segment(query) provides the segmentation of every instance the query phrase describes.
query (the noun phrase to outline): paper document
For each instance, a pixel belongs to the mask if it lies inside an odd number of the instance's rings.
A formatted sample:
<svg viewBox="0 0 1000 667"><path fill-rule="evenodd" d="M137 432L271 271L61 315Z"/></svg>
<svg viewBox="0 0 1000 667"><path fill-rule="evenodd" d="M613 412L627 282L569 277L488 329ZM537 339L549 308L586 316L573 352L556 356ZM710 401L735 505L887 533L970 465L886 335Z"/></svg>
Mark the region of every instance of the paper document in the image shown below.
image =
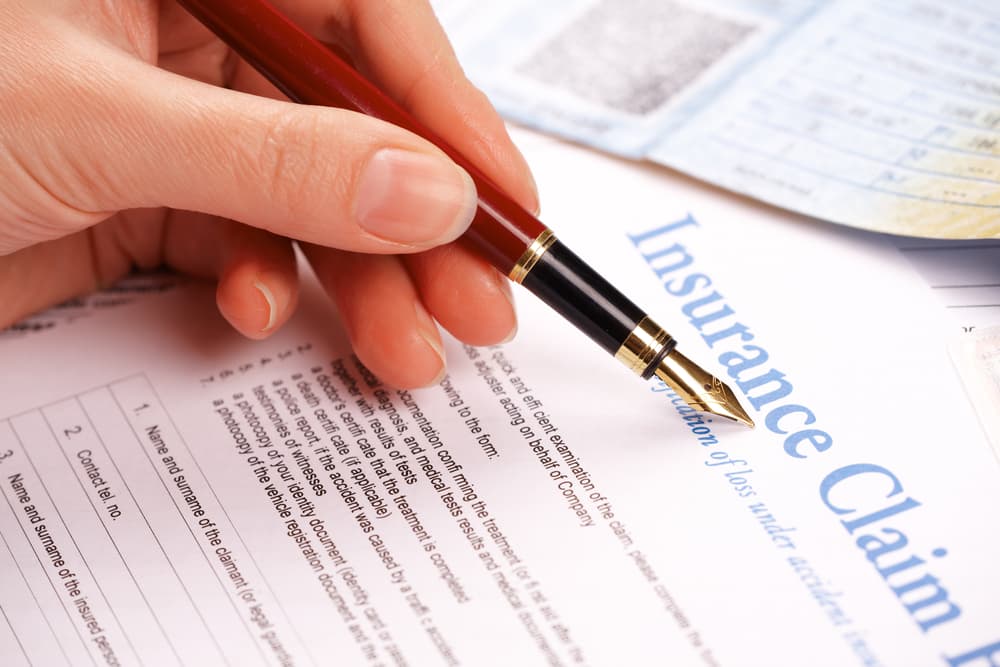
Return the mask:
<svg viewBox="0 0 1000 667"><path fill-rule="evenodd" d="M905 238L894 238L894 242L903 254L915 267L943 304L954 322L966 330L976 327L986 327L1000 324L1000 242L972 241L946 241Z"/></svg>
<svg viewBox="0 0 1000 667"><path fill-rule="evenodd" d="M3 664L458 665L942 665L978 667L1000 659L1000 526L1000 472L947 358L937 308L894 249L858 232L797 220L572 147L536 152L527 148L546 196L546 217L564 222L560 237L642 304L680 341L681 349L732 384L759 425L754 431L696 416L660 385L645 385L533 298L520 294L521 335L512 344L478 349L447 342L451 374L438 386L406 393L383 385L353 359L328 304L309 289L294 320L266 343L241 340L218 315L209 289L186 288L45 332L0 343L0 650Z"/></svg>
<svg viewBox="0 0 1000 667"><path fill-rule="evenodd" d="M989 437L999 461L1000 461L1000 325L980 328L971 328L956 339L951 348L953 359L965 385L970 400L976 409L983 426Z"/></svg>
<svg viewBox="0 0 1000 667"><path fill-rule="evenodd" d="M508 118L623 155L648 158L721 186L806 215L873 230L927 237L975 238L1000 235L1000 7L984 0L958 0L946 3L917 0L564 0L544 3L520 0L488 5L468 0L438 0L435 5L470 76Z"/></svg>
<svg viewBox="0 0 1000 667"><path fill-rule="evenodd" d="M975 408L999 458L1000 456L1000 243L977 241L949 241L895 238L894 242L906 258L914 265L944 306L957 330L949 346L956 369L962 379L969 400Z"/></svg>

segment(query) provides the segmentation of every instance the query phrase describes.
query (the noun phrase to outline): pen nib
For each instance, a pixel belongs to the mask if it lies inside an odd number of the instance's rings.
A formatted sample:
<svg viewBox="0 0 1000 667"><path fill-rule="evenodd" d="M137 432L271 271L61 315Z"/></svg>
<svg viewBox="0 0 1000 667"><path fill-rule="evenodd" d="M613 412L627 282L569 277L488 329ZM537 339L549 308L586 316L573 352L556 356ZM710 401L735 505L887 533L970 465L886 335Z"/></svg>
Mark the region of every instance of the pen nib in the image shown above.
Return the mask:
<svg viewBox="0 0 1000 667"><path fill-rule="evenodd" d="M726 384L674 350L664 358L654 373L669 386L692 408L734 421L753 428L754 422L740 404L735 394Z"/></svg>

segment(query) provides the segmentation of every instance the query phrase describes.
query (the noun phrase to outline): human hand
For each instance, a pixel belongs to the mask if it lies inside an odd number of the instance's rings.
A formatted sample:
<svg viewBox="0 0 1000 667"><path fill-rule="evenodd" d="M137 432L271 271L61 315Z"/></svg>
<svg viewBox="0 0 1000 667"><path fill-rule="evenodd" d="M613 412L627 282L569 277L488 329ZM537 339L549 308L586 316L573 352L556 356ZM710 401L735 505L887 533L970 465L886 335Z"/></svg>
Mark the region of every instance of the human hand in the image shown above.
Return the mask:
<svg viewBox="0 0 1000 667"><path fill-rule="evenodd" d="M475 191L467 175L427 142L403 130L352 112L282 102L276 90L171 0L0 0L0 215L0 327L69 297L110 284L133 268L166 265L195 275L217 278L219 311L244 335L261 339L276 329L292 314L299 285L291 239L297 239L339 311L359 358L384 380L403 387L432 382L444 368L436 321L470 345L494 344L512 334L517 324L506 278L452 240L465 231L475 208ZM488 101L465 78L428 4L421 0L275 0L282 11L321 40L344 47L364 74L470 159L528 209L537 208L537 195L525 164Z"/></svg>

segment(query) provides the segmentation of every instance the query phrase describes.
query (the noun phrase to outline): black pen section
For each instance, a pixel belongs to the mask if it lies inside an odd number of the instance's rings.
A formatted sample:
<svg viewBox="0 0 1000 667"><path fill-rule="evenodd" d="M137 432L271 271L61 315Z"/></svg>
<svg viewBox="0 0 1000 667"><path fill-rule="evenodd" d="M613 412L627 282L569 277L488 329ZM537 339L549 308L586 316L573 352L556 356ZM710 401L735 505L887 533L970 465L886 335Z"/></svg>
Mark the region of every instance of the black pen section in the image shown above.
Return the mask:
<svg viewBox="0 0 1000 667"><path fill-rule="evenodd" d="M523 285L612 355L616 355L622 346L645 317L644 312L559 241L555 241L540 257L522 281ZM648 379L664 356L674 348L672 339L640 375Z"/></svg>

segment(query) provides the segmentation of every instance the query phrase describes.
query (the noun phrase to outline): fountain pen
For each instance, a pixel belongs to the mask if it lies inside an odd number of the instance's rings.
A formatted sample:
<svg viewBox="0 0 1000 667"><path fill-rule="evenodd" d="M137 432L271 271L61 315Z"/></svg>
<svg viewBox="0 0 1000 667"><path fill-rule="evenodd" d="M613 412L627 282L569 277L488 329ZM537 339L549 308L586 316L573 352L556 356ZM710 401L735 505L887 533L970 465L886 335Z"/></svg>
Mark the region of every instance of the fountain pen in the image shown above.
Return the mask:
<svg viewBox="0 0 1000 667"><path fill-rule="evenodd" d="M645 380L655 375L675 391L690 407L752 427L754 423L726 384L679 353L673 338L619 291L560 242L545 225L506 194L469 161L373 85L331 49L308 34L265 0L178 0L181 5L294 102L354 110L402 127L432 142L469 173L477 187L479 202L473 221L461 239L513 281L525 287Z"/></svg>

